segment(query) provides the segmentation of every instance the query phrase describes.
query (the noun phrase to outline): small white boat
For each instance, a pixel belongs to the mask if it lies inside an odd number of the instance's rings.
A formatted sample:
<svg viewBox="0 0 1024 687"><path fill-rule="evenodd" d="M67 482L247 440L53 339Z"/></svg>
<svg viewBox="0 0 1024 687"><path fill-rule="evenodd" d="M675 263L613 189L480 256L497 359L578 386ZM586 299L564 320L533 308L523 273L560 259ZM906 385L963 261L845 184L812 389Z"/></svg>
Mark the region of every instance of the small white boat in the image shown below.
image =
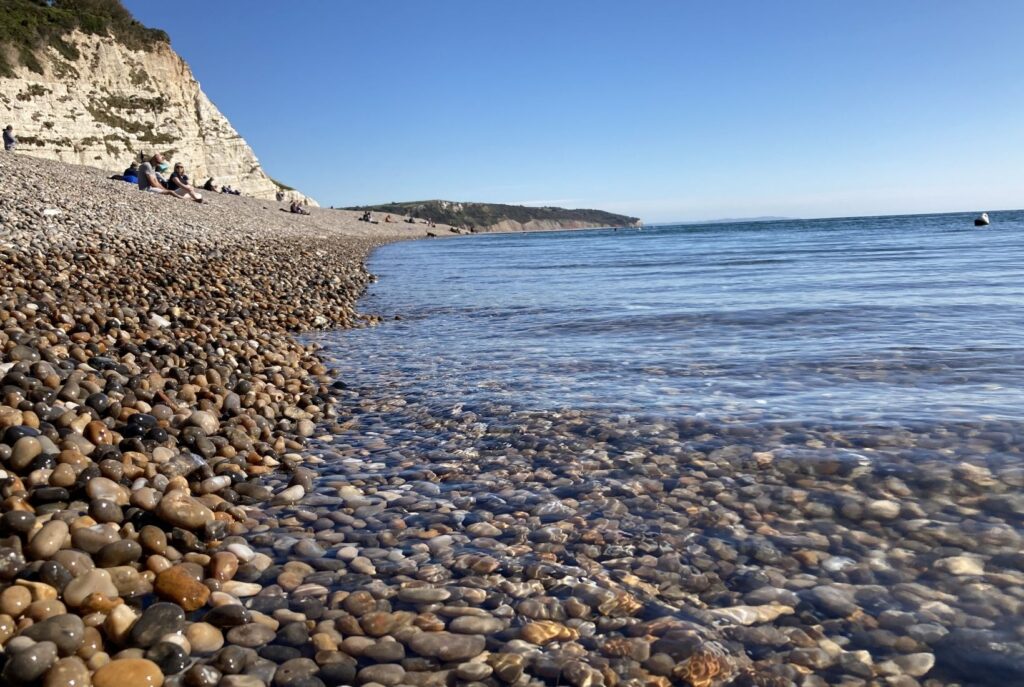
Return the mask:
<svg viewBox="0 0 1024 687"><path fill-rule="evenodd" d="M983 212L982 214L974 219L974 226L978 227L982 226L986 226L990 225L990 220L987 212Z"/></svg>

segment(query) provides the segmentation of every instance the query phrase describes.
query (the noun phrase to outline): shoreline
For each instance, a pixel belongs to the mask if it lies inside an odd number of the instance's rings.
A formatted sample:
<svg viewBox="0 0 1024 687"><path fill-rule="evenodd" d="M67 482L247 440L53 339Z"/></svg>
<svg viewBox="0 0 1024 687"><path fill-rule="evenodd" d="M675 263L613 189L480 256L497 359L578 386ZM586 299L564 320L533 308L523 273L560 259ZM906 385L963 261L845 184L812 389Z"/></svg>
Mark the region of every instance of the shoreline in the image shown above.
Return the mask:
<svg viewBox="0 0 1024 687"><path fill-rule="evenodd" d="M331 363L346 353L297 339L304 333L362 326L380 318L356 312L372 276L365 267L374 249L419 234L368 235L379 230L326 209L292 217L265 200L214 196L204 205L142 194L93 170L17 156L0 156L0 244L5 270L0 297L0 459L4 505L0 512L0 681L10 684L177 685L188 687L523 687L564 684L574 687L819 687L830 684L940 687L949 677L929 672L962 642L978 685L1020 676L1019 650L1001 633L1024 599L1018 532L994 519L1013 516L1013 467L986 471L972 464L864 468L859 462L808 462L778 449L692 419L618 421L587 412L509 413L503 408L451 408L442 416L387 385L368 386L358 373L331 374ZM972 542L947 519L994 523ZM832 428L800 427L808 446L833 442ZM951 592L973 584L962 609Z"/></svg>
<svg viewBox="0 0 1024 687"><path fill-rule="evenodd" d="M93 685L159 684L199 657L201 675L235 624L256 632L276 624L268 615L221 618L253 590L242 579L255 578L270 564L243 544L248 511L264 502L289 503L303 497L302 447L334 416L333 378L311 347L294 339L302 331L373 324L375 316L358 314L354 305L372 278L364 262L376 245L418 236L400 224L384 237L340 211L316 211L311 217L279 213L277 203L208 194L206 204L149 196L91 169L17 155L0 157L0 248L4 253L5 286L0 293L0 344L4 392L0 423L5 505L0 520L0 642L12 645L0 677L10 683L81 684L92 674ZM272 474L290 474L297 483L272 493L263 483Z"/></svg>

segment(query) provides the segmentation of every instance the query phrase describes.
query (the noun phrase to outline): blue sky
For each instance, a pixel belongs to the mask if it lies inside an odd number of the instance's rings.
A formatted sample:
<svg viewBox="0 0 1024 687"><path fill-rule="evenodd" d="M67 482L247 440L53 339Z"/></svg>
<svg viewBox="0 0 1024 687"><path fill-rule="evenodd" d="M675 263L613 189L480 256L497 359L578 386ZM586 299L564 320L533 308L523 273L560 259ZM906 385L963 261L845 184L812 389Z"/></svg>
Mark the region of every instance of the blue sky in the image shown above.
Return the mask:
<svg viewBox="0 0 1024 687"><path fill-rule="evenodd" d="M637 215L650 222L772 215L805 217L1017 208L1024 206L1024 57L1019 34L1024 22L1024 2L927 0L684 2L680 1L524 0L497 3L478 0L294 0L288 3L239 1L159 3L127 0L123 3L144 23L165 29L211 98L252 146L270 175L334 206L432 198L600 208Z"/></svg>

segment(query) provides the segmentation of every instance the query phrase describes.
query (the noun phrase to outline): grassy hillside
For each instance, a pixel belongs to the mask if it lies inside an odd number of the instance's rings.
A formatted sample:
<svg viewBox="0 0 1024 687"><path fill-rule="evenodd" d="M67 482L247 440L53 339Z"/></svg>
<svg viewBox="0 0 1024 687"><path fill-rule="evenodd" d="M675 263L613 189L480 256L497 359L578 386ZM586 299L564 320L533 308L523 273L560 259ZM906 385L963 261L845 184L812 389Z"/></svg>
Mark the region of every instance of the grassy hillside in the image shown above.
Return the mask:
<svg viewBox="0 0 1024 687"><path fill-rule="evenodd" d="M544 220L563 223L580 222L600 226L626 226L638 223L638 218L591 209L568 209L553 207L533 207L487 203L456 202L432 200L428 201L405 202L347 208L351 210L380 212L401 216L411 216L453 226L467 226L484 229L505 220L509 220L525 224L532 220Z"/></svg>
<svg viewBox="0 0 1024 687"><path fill-rule="evenodd" d="M157 43L170 43L167 34L161 30L148 28L138 22L118 0L0 0L0 76L12 76L14 66L21 64L38 73L42 73L42 67L35 53L49 46L54 48L67 59L76 60L79 56L75 47L63 40L64 36L75 28L89 34L113 36L126 46L135 49L147 49Z"/></svg>

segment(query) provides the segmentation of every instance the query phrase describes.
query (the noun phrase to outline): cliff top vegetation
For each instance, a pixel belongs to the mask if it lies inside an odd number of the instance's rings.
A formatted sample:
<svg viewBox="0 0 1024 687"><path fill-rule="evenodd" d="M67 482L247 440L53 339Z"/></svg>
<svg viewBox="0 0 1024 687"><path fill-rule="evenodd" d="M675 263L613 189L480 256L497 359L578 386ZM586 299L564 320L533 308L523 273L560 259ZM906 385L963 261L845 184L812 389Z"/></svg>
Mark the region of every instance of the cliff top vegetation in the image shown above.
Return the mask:
<svg viewBox="0 0 1024 687"><path fill-rule="evenodd" d="M0 76L12 76L14 67L20 64L37 73L44 72L36 53L51 46L69 60L78 60L79 52L74 45L65 40L66 35L76 29L88 34L112 36L128 48L148 50L158 43L170 44L169 37L164 31L146 27L135 19L119 0L0 0Z"/></svg>

